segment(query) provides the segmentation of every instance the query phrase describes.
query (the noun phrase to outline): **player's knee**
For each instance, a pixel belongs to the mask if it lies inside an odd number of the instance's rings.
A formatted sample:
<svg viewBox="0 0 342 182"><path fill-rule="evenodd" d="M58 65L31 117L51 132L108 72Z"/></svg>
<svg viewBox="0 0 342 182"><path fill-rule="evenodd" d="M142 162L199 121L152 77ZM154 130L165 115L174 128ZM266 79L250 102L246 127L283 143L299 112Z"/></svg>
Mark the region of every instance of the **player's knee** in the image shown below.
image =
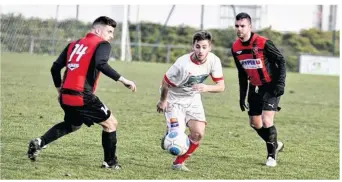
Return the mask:
<svg viewBox="0 0 342 182"><path fill-rule="evenodd" d="M255 115L257 116L250 116L249 119L250 126L255 129L261 129L259 128L263 127L262 117L259 115Z"/></svg>
<svg viewBox="0 0 342 182"><path fill-rule="evenodd" d="M254 129L259 129L263 127L263 123L255 120L250 120L250 126Z"/></svg>
<svg viewBox="0 0 342 182"><path fill-rule="evenodd" d="M103 127L103 130L107 132L111 132L116 131L117 125L118 125L118 121L111 115L107 120L99 124Z"/></svg>
<svg viewBox="0 0 342 182"><path fill-rule="evenodd" d="M263 125L265 128L269 128L269 127L273 126L273 119L268 117L263 117Z"/></svg>
<svg viewBox="0 0 342 182"><path fill-rule="evenodd" d="M263 125L255 125L251 123L250 122L250 127L256 130L257 130L263 127Z"/></svg>
<svg viewBox="0 0 342 182"><path fill-rule="evenodd" d="M265 128L269 128L269 127L273 126L273 121L275 113L274 111L263 111L262 117L262 121Z"/></svg>
<svg viewBox="0 0 342 182"><path fill-rule="evenodd" d="M273 122L274 121L268 121L270 120L266 121L268 120L262 122L265 124L263 124L265 128L268 128L274 125Z"/></svg>
<svg viewBox="0 0 342 182"><path fill-rule="evenodd" d="M69 133L73 132L79 129L80 127L81 129L81 125L79 126L75 126L67 122L63 122L63 127L64 127L66 132Z"/></svg>
<svg viewBox="0 0 342 182"><path fill-rule="evenodd" d="M190 139L195 142L199 142L203 137L204 136L204 132L201 132L198 131L190 133Z"/></svg>

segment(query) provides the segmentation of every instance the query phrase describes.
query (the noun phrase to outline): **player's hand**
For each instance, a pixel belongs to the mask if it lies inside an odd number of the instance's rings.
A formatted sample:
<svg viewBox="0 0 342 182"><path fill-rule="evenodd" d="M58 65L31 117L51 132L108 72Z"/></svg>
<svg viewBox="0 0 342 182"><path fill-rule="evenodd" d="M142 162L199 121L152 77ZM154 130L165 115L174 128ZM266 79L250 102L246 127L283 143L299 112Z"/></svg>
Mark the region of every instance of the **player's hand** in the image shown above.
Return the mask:
<svg viewBox="0 0 342 182"><path fill-rule="evenodd" d="M207 87L208 86L202 83L198 84L196 84L192 86L192 89L201 93L203 92L207 92L208 91Z"/></svg>
<svg viewBox="0 0 342 182"><path fill-rule="evenodd" d="M166 99L165 101L161 101L161 99L157 104L157 112L162 113L160 112L165 112L165 111L167 104Z"/></svg>
<svg viewBox="0 0 342 182"><path fill-rule="evenodd" d="M278 84L277 86L276 84L274 91L273 90L273 95L276 97L278 97L284 94L284 86L280 84Z"/></svg>
<svg viewBox="0 0 342 182"><path fill-rule="evenodd" d="M131 92L136 92L137 91L135 82L129 80L125 80L127 81L123 82L124 86L131 90L133 91Z"/></svg>
<svg viewBox="0 0 342 182"><path fill-rule="evenodd" d="M125 87L126 87L131 90L133 91L131 92L136 92L136 84L134 82L127 79L122 76L119 76L121 77L117 80L123 83Z"/></svg>
<svg viewBox="0 0 342 182"><path fill-rule="evenodd" d="M248 109L248 106L246 105L244 100L240 100L239 104L240 102L240 108L242 112L246 110L244 109Z"/></svg>

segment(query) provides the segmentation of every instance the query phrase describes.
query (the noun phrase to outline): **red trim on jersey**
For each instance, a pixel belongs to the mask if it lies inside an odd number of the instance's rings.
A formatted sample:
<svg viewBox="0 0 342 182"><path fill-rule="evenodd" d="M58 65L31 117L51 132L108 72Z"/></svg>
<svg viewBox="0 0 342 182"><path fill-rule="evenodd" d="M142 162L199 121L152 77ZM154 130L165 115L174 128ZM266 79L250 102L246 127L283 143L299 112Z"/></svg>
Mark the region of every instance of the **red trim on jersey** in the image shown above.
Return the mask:
<svg viewBox="0 0 342 182"><path fill-rule="evenodd" d="M266 81L266 82L270 82L271 80L271 78L268 73L266 68L265 61L262 61L263 67L262 72ZM264 60L264 58L262 55L262 60Z"/></svg>
<svg viewBox="0 0 342 182"><path fill-rule="evenodd" d="M83 97L79 95L75 95L61 94L62 98L62 103L70 106L82 106L84 105L83 98Z"/></svg>
<svg viewBox="0 0 342 182"><path fill-rule="evenodd" d="M207 61L205 60L204 62L200 62L196 60L194 60L192 56L196 53L194 53L190 55L190 59L194 64L199 65L203 64Z"/></svg>
<svg viewBox="0 0 342 182"><path fill-rule="evenodd" d="M164 75L164 80L171 86L176 87L176 85L171 82L167 77L165 73Z"/></svg>
<svg viewBox="0 0 342 182"><path fill-rule="evenodd" d="M223 76L221 77L216 78L211 75L213 74L210 74L211 77L213 81L217 83L218 81L223 80L224 80L224 77Z"/></svg>
<svg viewBox="0 0 342 182"><path fill-rule="evenodd" d="M100 71L97 75L96 79L94 83L93 89L93 93L95 93L99 79L100 75Z"/></svg>

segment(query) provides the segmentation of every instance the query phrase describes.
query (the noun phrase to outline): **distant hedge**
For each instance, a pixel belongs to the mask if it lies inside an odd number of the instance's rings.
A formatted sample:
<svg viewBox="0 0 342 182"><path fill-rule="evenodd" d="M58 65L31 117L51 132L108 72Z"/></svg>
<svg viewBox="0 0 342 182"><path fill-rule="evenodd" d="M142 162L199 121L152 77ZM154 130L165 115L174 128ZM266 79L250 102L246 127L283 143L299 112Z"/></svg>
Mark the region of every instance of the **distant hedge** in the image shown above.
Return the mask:
<svg viewBox="0 0 342 182"><path fill-rule="evenodd" d="M34 53L45 54L55 54L61 51L68 41L83 36L89 29L91 24L71 19L58 21L56 25L55 19L26 18L21 15L7 14L1 14L1 47L3 51L22 52L29 52L33 47ZM305 53L321 55L332 55L333 45L332 37L333 35L332 31L323 32L316 29L311 29L301 30L298 34L292 32L282 33L269 28L258 31L257 33L272 40L281 51L286 58L288 71L297 71L298 67L298 57L300 53ZM165 27L162 35L160 35L163 25L147 22L141 22L140 26L141 32L141 42L146 43L153 44L157 43L165 45L181 45L189 48L173 48L168 56L170 61L174 61L179 56L189 51L191 46L192 34L198 30L192 27L184 26L180 27L170 26ZM214 39L214 45L213 52L222 59L223 66L234 67L233 59L230 55L230 49L232 42L237 38L233 29L208 29L212 32ZM157 48L152 52L153 48L149 47L143 46L141 50L141 60L156 62L166 62L166 48ZM130 42L137 42L137 24L129 24ZM336 41L333 55L339 56L339 30L336 33ZM119 24L115 33L117 44L119 44L120 38L121 24ZM120 53L120 46L113 46L112 54L118 58ZM138 60L137 49L133 46L131 47L133 60Z"/></svg>

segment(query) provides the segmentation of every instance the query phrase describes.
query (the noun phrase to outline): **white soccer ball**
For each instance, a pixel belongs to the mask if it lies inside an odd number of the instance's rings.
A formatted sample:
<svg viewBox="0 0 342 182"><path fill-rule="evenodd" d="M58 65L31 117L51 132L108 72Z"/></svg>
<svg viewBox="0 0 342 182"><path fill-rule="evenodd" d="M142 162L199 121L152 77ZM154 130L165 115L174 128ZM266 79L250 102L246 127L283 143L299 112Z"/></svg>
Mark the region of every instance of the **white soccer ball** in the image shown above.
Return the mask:
<svg viewBox="0 0 342 182"><path fill-rule="evenodd" d="M173 155L178 156L185 154L189 148L190 144L189 138L188 137L185 133L171 132L165 137L164 143L164 147L169 153Z"/></svg>

